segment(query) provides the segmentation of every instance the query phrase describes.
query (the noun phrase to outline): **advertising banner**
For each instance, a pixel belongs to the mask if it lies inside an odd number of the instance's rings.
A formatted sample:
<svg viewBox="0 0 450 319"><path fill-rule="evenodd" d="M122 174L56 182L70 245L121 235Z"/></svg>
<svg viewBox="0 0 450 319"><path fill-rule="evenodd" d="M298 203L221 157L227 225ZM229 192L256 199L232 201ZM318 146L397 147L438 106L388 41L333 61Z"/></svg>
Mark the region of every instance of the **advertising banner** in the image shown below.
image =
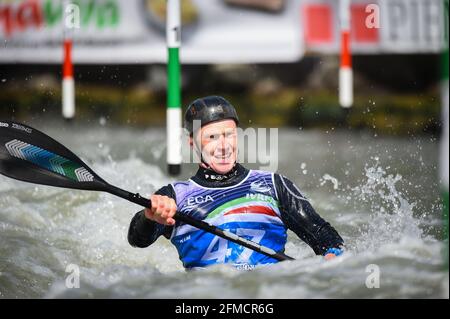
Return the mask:
<svg viewBox="0 0 450 319"><path fill-rule="evenodd" d="M62 43L64 27L70 25L73 39L73 63L165 63L167 59L165 34L166 26L165 0L74 0L70 7L64 6L62 0L0 0L0 62L60 63L62 58ZM221 63L292 62L300 60L303 54L302 35L299 20L299 0L182 0L181 48L180 53L182 63Z"/></svg>

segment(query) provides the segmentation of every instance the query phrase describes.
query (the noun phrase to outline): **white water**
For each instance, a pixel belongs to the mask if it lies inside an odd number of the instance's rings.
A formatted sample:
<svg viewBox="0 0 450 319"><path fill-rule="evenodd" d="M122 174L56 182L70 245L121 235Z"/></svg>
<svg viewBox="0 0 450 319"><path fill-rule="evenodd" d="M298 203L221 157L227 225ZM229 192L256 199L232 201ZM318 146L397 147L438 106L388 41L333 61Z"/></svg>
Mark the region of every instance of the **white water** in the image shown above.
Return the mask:
<svg viewBox="0 0 450 319"><path fill-rule="evenodd" d="M379 298L444 297L449 292L444 283L446 273L442 271L439 192L436 163L438 149L436 141L376 138L365 135L338 133L330 135L316 131L304 132L284 130L280 132L280 155L279 172L290 177L311 200L317 211L338 230L346 242L347 250L344 255L331 261L315 256L310 248L290 232L286 252L298 260L260 268L253 271L239 271L227 266L216 266L203 271L185 272L174 248L163 237L147 249L130 248L126 238L129 222L139 207L109 194L55 188L24 183L0 176L0 297L13 298L40 297L46 298L65 297L99 298L103 297L150 298ZM163 130L132 130L123 128L89 127L66 129L38 126L86 160L99 175L109 182L122 188L148 195L172 180L163 173L164 163ZM67 289L65 268L70 264L76 264L80 270L80 288ZM379 288L366 288L370 265L378 265L380 272ZM196 168L189 164L184 170L182 178L188 177ZM294 150L288 146L295 144L300 146Z"/></svg>

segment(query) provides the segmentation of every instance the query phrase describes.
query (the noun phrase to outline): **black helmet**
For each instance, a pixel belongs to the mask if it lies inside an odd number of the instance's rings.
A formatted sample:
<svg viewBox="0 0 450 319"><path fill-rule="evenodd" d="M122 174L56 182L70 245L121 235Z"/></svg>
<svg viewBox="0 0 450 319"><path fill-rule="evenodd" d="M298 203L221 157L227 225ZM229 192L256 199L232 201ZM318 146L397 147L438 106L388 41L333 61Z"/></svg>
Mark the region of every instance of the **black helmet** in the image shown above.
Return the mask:
<svg viewBox="0 0 450 319"><path fill-rule="evenodd" d="M235 108L226 100L222 97L218 96L209 96L197 99L190 104L185 114L184 125L191 135L193 134L193 120L201 120L201 127L209 123L226 119L233 119L238 125L239 121Z"/></svg>

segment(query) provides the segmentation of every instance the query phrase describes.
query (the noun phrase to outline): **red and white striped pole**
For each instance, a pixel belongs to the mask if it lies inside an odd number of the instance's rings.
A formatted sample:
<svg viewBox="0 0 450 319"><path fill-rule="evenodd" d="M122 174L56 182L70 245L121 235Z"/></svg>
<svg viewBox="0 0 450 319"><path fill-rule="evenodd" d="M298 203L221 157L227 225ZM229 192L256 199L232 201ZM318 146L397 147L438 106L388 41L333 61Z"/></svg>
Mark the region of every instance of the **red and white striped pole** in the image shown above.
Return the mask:
<svg viewBox="0 0 450 319"><path fill-rule="evenodd" d="M75 87L73 75L72 52L72 28L66 25L67 23L66 19L63 18L63 63L62 96L62 114L65 119L69 120L73 118L75 114ZM65 0L63 3L63 17L66 17L67 12L71 3L71 0Z"/></svg>
<svg viewBox="0 0 450 319"><path fill-rule="evenodd" d="M347 108L353 106L353 77L351 56L350 43L350 26L351 4L351 0L340 0L339 2L341 39L341 60L339 74L339 102L341 106Z"/></svg>

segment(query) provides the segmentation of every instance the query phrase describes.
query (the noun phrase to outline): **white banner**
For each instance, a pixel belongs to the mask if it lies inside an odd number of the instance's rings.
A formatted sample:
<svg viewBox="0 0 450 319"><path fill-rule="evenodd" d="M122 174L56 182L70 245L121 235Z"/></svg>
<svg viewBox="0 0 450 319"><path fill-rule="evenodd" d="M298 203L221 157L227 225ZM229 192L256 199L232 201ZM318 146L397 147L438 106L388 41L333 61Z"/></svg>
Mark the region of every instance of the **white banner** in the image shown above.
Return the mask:
<svg viewBox="0 0 450 319"><path fill-rule="evenodd" d="M79 20L75 10L68 9L65 13L62 0L0 0L0 62L62 63L62 42L64 27L70 25L74 42L73 49L73 63L166 63L167 55L165 32L165 14L161 12L153 0L75 0L71 2L79 9ZM180 58L182 63L240 63L271 62L292 62L300 60L303 55L302 33L299 18L299 10L300 0L278 1L284 5L277 8L250 7L237 4L231 5L229 0L191 0L186 20L182 25Z"/></svg>
<svg viewBox="0 0 450 319"><path fill-rule="evenodd" d="M444 0L351 0L350 20L351 48L352 54L359 54L400 53L404 54L415 53L440 53L444 47L445 25L448 29L448 8L444 8ZM302 23L304 32L306 50L321 53L338 53L341 45L339 29L339 0L301 0ZM444 20L444 12L447 13L447 21Z"/></svg>
<svg viewBox="0 0 450 319"><path fill-rule="evenodd" d="M165 13L158 5L166 1L156 0L72 0L73 5L79 9L79 19L74 19L74 11L64 12L63 0L0 0L0 62L62 63L62 41L64 25L80 25L70 30L74 40L73 63L166 63ZM339 0L182 0L184 19L182 25L180 54L182 63L249 63L294 62L301 59L305 50L312 52L338 54L340 49L339 16ZM442 13L448 11L441 0L352 0L350 18L352 54L408 53L439 53L444 44L444 18Z"/></svg>

